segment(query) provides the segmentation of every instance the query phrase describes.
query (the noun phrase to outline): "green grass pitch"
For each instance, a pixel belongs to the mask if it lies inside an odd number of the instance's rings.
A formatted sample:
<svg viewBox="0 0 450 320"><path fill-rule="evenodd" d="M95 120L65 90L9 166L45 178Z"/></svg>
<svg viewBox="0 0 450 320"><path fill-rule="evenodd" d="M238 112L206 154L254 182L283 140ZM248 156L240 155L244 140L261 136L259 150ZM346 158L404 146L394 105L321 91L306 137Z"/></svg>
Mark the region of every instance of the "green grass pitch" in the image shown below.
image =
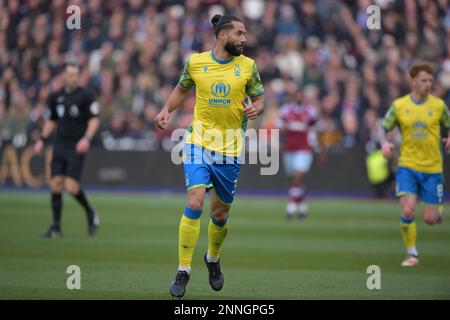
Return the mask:
<svg viewBox="0 0 450 320"><path fill-rule="evenodd" d="M418 248L421 255L420 265L415 268L402 268L400 263L405 253L399 230L399 208L398 203L343 200L310 200L310 217L304 220L284 220L284 200L279 198L254 198L237 196L232 210L230 231L222 254L222 266L225 278L224 289L218 293L210 289L202 256L207 247L207 209L203 215L201 235L194 255L193 268L185 299L450 299L450 224L428 227L418 218ZM176 272L177 256L178 222L184 206L184 195L160 195L105 193L88 193L100 214L102 224L96 238L88 238L84 212L72 198L65 194L62 225L65 238L54 240L42 239L38 235L50 225L50 195L44 192L26 192L0 191L0 299L170 299L168 288ZM68 290L66 286L66 270L69 265L78 265L81 269L81 290ZM369 290L366 285L369 275L366 271L369 265L378 265L381 270L381 290Z"/></svg>

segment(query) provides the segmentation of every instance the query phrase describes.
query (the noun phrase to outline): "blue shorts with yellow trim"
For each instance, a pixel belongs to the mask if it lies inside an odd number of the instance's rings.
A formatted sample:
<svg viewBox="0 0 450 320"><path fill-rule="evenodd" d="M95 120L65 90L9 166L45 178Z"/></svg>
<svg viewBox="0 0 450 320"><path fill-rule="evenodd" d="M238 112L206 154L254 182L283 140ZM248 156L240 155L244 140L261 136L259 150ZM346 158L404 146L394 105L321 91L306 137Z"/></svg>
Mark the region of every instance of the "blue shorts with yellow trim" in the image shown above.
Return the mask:
<svg viewBox="0 0 450 320"><path fill-rule="evenodd" d="M443 200L444 187L443 180L443 176L441 173L433 174L419 172L405 167L399 167L397 171L396 178L397 182L396 191L396 196L409 195L416 195L423 203L433 205L438 205L442 204Z"/></svg>
<svg viewBox="0 0 450 320"><path fill-rule="evenodd" d="M208 190L214 188L215 192L221 201L226 204L231 204L234 198L240 166L238 157L227 157L223 155L194 144L185 144L183 151L183 160L185 179L186 191L199 187L204 187Z"/></svg>

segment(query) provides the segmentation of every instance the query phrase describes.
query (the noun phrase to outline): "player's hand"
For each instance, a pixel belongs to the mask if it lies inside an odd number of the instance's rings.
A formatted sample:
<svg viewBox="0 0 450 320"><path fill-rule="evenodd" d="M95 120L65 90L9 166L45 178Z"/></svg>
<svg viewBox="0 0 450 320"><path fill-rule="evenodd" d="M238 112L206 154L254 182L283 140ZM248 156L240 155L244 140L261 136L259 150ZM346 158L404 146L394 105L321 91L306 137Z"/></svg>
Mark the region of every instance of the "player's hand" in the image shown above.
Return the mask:
<svg viewBox="0 0 450 320"><path fill-rule="evenodd" d="M84 137L77 142L76 149L77 153L82 154L84 154L88 152L90 147L90 142L88 138Z"/></svg>
<svg viewBox="0 0 450 320"><path fill-rule="evenodd" d="M256 119L257 115L257 113L256 109L253 104L246 104L245 101L242 101L242 104L244 108L244 110L243 110L246 115L248 119L252 120Z"/></svg>
<svg viewBox="0 0 450 320"><path fill-rule="evenodd" d="M390 159L392 155L392 151L394 147L394 144L387 141L385 142L384 142L382 146L381 151L382 154L385 158Z"/></svg>
<svg viewBox="0 0 450 320"><path fill-rule="evenodd" d="M35 155L37 155L41 153L43 149L44 145L44 141L41 139L39 139L35 144L33 150Z"/></svg>
<svg viewBox="0 0 450 320"><path fill-rule="evenodd" d="M154 122L156 126L162 130L166 130L165 129L168 123L170 114L169 113L168 111L163 108L158 115L154 118Z"/></svg>
<svg viewBox="0 0 450 320"><path fill-rule="evenodd" d="M450 138L444 138L443 140L445 149L448 153L450 150Z"/></svg>

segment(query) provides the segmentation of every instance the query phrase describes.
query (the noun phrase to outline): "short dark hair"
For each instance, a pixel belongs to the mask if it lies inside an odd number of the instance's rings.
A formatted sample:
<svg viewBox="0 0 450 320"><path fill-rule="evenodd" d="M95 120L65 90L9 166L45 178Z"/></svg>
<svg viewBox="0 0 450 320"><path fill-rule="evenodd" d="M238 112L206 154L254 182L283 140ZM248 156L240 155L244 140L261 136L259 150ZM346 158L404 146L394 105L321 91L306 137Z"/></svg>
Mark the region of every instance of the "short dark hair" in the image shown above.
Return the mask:
<svg viewBox="0 0 450 320"><path fill-rule="evenodd" d="M64 72L68 67L72 67L77 68L80 72L80 67L81 69L80 65L76 64L78 63L72 62L66 62L63 67Z"/></svg>
<svg viewBox="0 0 450 320"><path fill-rule="evenodd" d="M422 61L421 61L414 64L409 71L411 78L414 78L421 72L419 71L423 71L433 76L435 75L435 70L433 66L430 62Z"/></svg>
<svg viewBox="0 0 450 320"><path fill-rule="evenodd" d="M234 15L228 14L223 15L217 14L212 17L211 22L213 25L215 35L217 39L217 37L219 33L222 29L228 29L233 27L232 22L235 21L242 22L242 20Z"/></svg>

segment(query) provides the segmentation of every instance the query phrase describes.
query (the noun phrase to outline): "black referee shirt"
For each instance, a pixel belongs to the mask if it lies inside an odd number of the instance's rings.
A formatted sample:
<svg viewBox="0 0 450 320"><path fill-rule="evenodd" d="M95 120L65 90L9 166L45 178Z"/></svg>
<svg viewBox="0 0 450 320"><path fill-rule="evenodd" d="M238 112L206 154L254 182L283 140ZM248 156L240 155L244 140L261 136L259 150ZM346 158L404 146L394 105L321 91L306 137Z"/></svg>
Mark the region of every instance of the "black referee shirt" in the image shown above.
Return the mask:
<svg viewBox="0 0 450 320"><path fill-rule="evenodd" d="M88 121L93 117L98 116L99 112L99 106L94 93L92 90L82 87L78 87L71 92L67 92L65 88L63 88L49 96L48 103L48 108L50 112L50 119L58 123L57 129L55 135L55 145L71 145L75 146L78 141L84 136L87 128Z"/></svg>

